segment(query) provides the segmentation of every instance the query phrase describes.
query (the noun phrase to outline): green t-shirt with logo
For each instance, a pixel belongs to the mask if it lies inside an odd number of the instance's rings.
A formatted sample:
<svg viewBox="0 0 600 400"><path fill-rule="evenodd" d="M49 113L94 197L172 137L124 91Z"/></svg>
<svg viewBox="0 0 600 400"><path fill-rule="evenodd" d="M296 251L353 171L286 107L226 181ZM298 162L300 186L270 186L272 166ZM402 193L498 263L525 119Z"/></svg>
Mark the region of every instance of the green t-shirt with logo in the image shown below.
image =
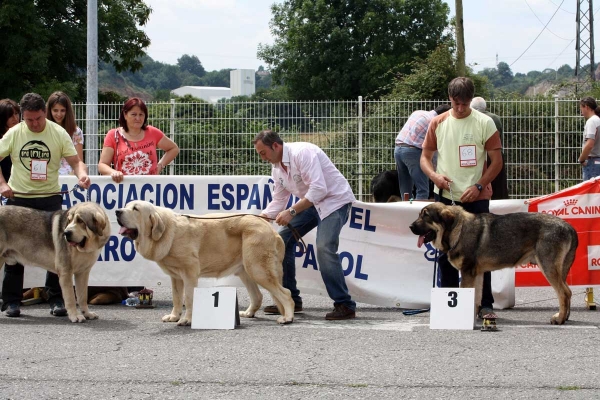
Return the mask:
<svg viewBox="0 0 600 400"><path fill-rule="evenodd" d="M46 197L50 193L60 192L58 180L61 158L77 155L77 152L68 133L59 125L46 119L46 126L42 132L36 133L29 130L25 122L21 122L8 130L0 141L0 157L11 157L13 166L8 184L14 192L21 192L31 194L30 196L23 196L15 194L15 197ZM45 180L37 179L32 179L31 166L31 159L47 162L47 172Z"/></svg>

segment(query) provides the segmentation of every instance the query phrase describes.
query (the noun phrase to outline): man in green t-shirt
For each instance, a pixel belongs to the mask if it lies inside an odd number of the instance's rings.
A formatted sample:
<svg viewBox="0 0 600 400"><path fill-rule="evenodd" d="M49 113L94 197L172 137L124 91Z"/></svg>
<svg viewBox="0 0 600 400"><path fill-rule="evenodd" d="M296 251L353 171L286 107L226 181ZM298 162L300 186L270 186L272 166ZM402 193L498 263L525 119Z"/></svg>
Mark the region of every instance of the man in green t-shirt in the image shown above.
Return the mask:
<svg viewBox="0 0 600 400"><path fill-rule="evenodd" d="M10 155L13 164L10 178L8 183L0 173L0 194L7 199L7 205L21 206L46 211L59 211L62 207L62 197L58 180L61 158L65 159L73 169L81 187L88 188L90 184L86 165L79 158L69 135L61 126L46 119L46 107L43 97L34 93L27 93L20 102L23 121L8 130L0 141L0 160ZM12 265L5 265L2 286L2 310L10 317L20 317L20 304L22 299L24 266L20 264ZM51 315L66 316L67 312L65 308L58 276L50 271L46 274L46 288ZM36 247L34 242L31 249Z"/></svg>
<svg viewBox="0 0 600 400"><path fill-rule="evenodd" d="M451 104L451 110L434 118L430 124L423 145L423 150L420 163L423 171L435 184L435 200L449 205L454 202L470 213L489 213L489 202L492 195L492 189L490 184L503 167L500 136L492 119L470 107L475 91L474 84L469 78L459 77L451 81L448 87L448 93ZM458 271L448 261L446 254L442 254L438 261L442 287L459 287ZM480 315L491 313L493 309L493 297L491 289L491 273L487 271L484 275ZM432 161L436 150L438 155L436 170ZM490 160L489 166L487 160L488 155Z"/></svg>

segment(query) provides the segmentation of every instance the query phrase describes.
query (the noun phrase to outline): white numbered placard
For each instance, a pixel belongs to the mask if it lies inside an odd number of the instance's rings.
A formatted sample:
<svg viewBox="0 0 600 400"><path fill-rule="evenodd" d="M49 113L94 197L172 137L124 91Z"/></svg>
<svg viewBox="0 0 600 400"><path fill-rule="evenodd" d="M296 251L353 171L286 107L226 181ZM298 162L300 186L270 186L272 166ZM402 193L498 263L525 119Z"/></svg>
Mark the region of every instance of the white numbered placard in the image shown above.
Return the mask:
<svg viewBox="0 0 600 400"><path fill-rule="evenodd" d="M473 330L474 326L474 308L475 288L432 288L431 295L430 329L467 330Z"/></svg>
<svg viewBox="0 0 600 400"><path fill-rule="evenodd" d="M193 308L191 329L234 329L236 325L239 325L239 316L237 304L237 293L235 287L213 287L209 288L194 288Z"/></svg>

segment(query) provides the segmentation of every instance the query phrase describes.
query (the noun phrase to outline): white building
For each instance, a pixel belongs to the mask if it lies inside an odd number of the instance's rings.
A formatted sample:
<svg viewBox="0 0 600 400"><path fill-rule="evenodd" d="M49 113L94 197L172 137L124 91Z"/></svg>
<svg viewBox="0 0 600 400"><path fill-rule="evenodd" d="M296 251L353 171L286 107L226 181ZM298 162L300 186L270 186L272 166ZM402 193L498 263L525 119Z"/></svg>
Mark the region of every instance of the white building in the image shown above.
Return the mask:
<svg viewBox="0 0 600 400"><path fill-rule="evenodd" d="M230 80L231 96L250 96L255 93L255 71L252 69L238 69L230 71Z"/></svg>
<svg viewBox="0 0 600 400"><path fill-rule="evenodd" d="M231 98L231 89L224 87L216 87L194 86L184 86L173 90L170 92L179 96L190 95L194 97L199 98L208 102L215 103L224 98L227 99Z"/></svg>
<svg viewBox="0 0 600 400"><path fill-rule="evenodd" d="M171 93L181 96L188 95L213 103L215 103L222 99L229 99L234 96L249 96L255 93L255 71L252 69L240 69L230 71L230 88L222 87L189 86L185 86L172 90Z"/></svg>

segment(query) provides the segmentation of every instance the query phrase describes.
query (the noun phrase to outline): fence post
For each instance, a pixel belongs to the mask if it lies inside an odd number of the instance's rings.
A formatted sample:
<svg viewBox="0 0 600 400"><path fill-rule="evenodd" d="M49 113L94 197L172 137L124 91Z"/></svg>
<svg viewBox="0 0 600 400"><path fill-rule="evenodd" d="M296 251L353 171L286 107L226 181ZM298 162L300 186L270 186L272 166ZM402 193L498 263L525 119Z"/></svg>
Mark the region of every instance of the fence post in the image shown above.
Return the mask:
<svg viewBox="0 0 600 400"><path fill-rule="evenodd" d="M170 133L169 135L171 140L176 143L175 136L175 99L170 99L171 108L170 123ZM171 162L169 166L169 175L174 175L174 172L175 162Z"/></svg>
<svg viewBox="0 0 600 400"><path fill-rule="evenodd" d="M560 167L559 163L560 159L559 142L559 96L554 94L555 110L555 139L554 137L555 143L555 192L558 192L560 189L559 175L560 171L559 172Z"/></svg>
<svg viewBox="0 0 600 400"><path fill-rule="evenodd" d="M362 96L359 96L358 99L358 171L359 183L358 187L359 193L359 201L363 202L363 142L362 121Z"/></svg>

